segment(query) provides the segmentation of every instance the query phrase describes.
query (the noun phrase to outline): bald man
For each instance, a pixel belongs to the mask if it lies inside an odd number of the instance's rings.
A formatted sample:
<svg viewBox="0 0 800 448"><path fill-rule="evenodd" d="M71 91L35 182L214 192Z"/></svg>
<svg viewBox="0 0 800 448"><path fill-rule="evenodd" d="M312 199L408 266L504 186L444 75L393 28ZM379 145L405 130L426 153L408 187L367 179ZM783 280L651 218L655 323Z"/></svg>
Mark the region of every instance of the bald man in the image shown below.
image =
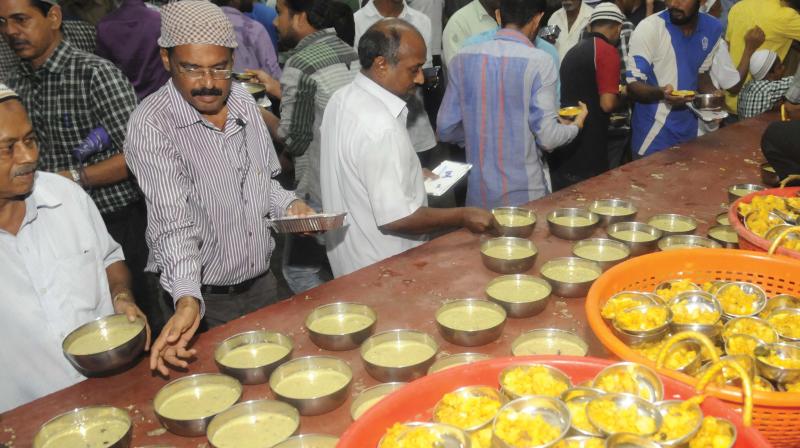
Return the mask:
<svg viewBox="0 0 800 448"><path fill-rule="evenodd" d="M406 130L407 101L423 82L422 67L426 60L426 46L422 36L413 26L400 19L386 19L376 23L366 31L359 42L358 53L362 69L353 82L335 93L326 107L321 127L321 187L324 210L347 211L352 218L348 227L326 234L326 246L333 273L338 277L420 245L427 239L426 233L454 227L466 227L475 232L484 232L490 228L492 217L489 212L475 208L432 209L428 207L420 164Z"/></svg>

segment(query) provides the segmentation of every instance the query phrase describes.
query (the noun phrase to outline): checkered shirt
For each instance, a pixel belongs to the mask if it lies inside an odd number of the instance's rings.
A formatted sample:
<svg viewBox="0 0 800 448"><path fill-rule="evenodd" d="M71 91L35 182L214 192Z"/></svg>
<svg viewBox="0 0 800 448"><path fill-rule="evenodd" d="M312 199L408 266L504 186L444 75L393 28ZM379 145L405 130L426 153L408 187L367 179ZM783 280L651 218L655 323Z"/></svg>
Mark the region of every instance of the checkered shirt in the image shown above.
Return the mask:
<svg viewBox="0 0 800 448"><path fill-rule="evenodd" d="M738 104L738 114L741 119L747 119L771 110L785 94L794 81L794 77L789 76L776 81L763 80L757 81L752 81L746 84L740 93Z"/></svg>
<svg viewBox="0 0 800 448"><path fill-rule="evenodd" d="M7 83L22 97L40 141L40 169L55 172L77 168L77 163L72 156L72 149L85 139L91 130L99 126L105 128L112 140L111 148L91 157L86 164L92 165L121 152L124 144L127 122L136 105L136 97L132 86L122 73L111 62L77 49L65 40L56 49L47 61L35 72L27 62L20 64L18 73ZM127 180L110 186L93 188L88 191L103 215L119 210L140 198L133 181Z"/></svg>

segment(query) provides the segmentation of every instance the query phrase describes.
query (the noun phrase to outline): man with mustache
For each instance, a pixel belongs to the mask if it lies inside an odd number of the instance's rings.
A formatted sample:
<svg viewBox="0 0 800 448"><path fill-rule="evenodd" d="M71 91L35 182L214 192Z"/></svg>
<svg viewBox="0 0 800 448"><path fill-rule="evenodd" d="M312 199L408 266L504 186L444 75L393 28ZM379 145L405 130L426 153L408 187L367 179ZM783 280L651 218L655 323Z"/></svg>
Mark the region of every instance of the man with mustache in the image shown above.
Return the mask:
<svg viewBox="0 0 800 448"><path fill-rule="evenodd" d="M147 269L160 273L161 285L175 303L175 313L154 343L150 361L151 368L168 375L167 364L184 368L194 352L186 347L203 321L205 327L217 326L277 301L276 280L270 268L270 258L274 245L267 220L284 216L310 214L314 211L292 193L284 190L274 178L281 169L266 126L252 96L239 83L232 83L233 52L237 45L233 26L220 8L206 0L187 0L167 4L162 9L161 35L158 41L164 66L172 75L167 84L144 100L131 116L125 150L128 163L138 180L148 204L147 241L152 253Z"/></svg>
<svg viewBox="0 0 800 448"><path fill-rule="evenodd" d="M125 264L122 249L108 233L98 210L91 198L75 183L55 174L36 171L39 155L38 139L24 106L15 92L0 83L0 257L3 261L0 277L0 338L3 342L0 363L4 366L0 375L0 412L4 412L42 396L84 380L62 354L61 343L65 336L81 325L100 317L116 313L125 314L132 321L139 317L146 319L135 303L130 284L130 274Z"/></svg>
<svg viewBox="0 0 800 448"><path fill-rule="evenodd" d="M558 26L560 29L560 34L554 43L558 51L562 61L569 50L573 48L580 40L589 23L593 8L581 0L561 0L562 7L553 14L549 19L547 23L548 26Z"/></svg>
<svg viewBox="0 0 800 448"><path fill-rule="evenodd" d="M128 172L122 152L127 121L137 102L133 87L123 73L109 61L80 50L72 43L64 39L62 12L55 0L1 0L0 5L0 31L20 60L17 73L7 82L19 95L30 114L39 139L41 153L39 169L55 172L82 186L94 200L112 237L122 246L132 275L135 295L155 327L160 327L163 315L156 292L149 285L144 269L148 254L145 243L146 212L144 202ZM106 136L99 139L98 151L78 159L72 153L90 134Z"/></svg>
<svg viewBox="0 0 800 448"><path fill-rule="evenodd" d="M632 34L628 59L626 64L627 92L635 102L632 119L632 148L634 159L660 151L696 138L698 134L698 121L694 114L686 105L693 99L691 95L680 95L678 91L709 93L715 90L709 72L716 53L722 45L722 26L716 19L699 11L704 0L671 0L668 4L668 9L643 20Z"/></svg>
<svg viewBox="0 0 800 448"><path fill-rule="evenodd" d="M347 211L351 219L348 226L326 234L327 251L333 274L338 277L420 245L426 240L426 234L452 227L466 227L473 231L484 232L491 227L492 215L485 210L474 208L456 208L440 209L427 207L427 198L422 177L422 169L405 127L408 111L407 101L423 82L422 66L426 63L426 45L420 32L412 25L400 19L383 19L367 29L358 44L358 54L362 69L353 82L337 91L328 102L321 125L321 187L324 210Z"/></svg>

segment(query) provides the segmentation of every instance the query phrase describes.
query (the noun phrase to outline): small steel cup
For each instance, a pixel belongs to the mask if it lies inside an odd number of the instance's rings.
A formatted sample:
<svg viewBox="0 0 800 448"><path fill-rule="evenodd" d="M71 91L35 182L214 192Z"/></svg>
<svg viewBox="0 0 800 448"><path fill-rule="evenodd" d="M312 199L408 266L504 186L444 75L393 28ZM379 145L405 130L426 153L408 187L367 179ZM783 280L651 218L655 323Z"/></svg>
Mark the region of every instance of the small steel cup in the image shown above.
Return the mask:
<svg viewBox="0 0 800 448"><path fill-rule="evenodd" d="M585 239L591 236L599 224L599 216L583 208L562 208L552 211L547 217L549 232L559 238L569 240L578 240ZM583 218L587 219L589 223L585 225L577 225L573 226L556 223L554 220L562 217Z"/></svg>
<svg viewBox="0 0 800 448"><path fill-rule="evenodd" d="M515 274L524 272L532 268L538 254L538 249L532 241L520 238L504 237L486 240L481 245L481 255L484 265L489 269L495 272L503 274ZM517 247L532 251L532 255L527 256L520 258L510 259L488 255L486 251L495 247L506 247L510 248Z"/></svg>
<svg viewBox="0 0 800 448"><path fill-rule="evenodd" d="M109 438L107 448L128 448L131 443L133 425L129 414L125 410L110 406L88 406L67 412L52 418L42 425L35 436L32 444L33 448L56 447L53 441L58 440L65 434L81 435L85 437L92 433L101 432ZM118 435L114 437L110 436L109 426L114 426ZM86 445L90 446L89 441L85 440Z"/></svg>
<svg viewBox="0 0 800 448"><path fill-rule="evenodd" d="M658 248L662 251L690 249L717 248L722 248L722 245L709 238L695 235L673 235L662 238L658 243Z"/></svg>
<svg viewBox="0 0 800 448"><path fill-rule="evenodd" d="M359 347L363 341L373 333L377 322L377 313L370 307L359 303L337 302L315 308L305 319L305 326L309 333L309 337L315 345L326 350L337 351L351 350ZM333 316L343 316L348 314L353 314L366 317L371 322L368 326L354 331L344 331L340 333L332 334L315 330L315 321Z"/></svg>
<svg viewBox="0 0 800 448"><path fill-rule="evenodd" d="M695 232L697 228L697 221L693 217L676 214L660 214L652 217L647 221L648 225L655 227L663 232L663 236L680 235L689 235Z"/></svg>
<svg viewBox="0 0 800 448"><path fill-rule="evenodd" d="M519 318L528 317L538 314L545 309L550 300L552 289L551 285L546 281L540 278L523 274L516 274L497 277L488 283L486 290L487 296L494 302L503 307L509 317ZM507 298L500 295L492 293L492 287L505 282L512 282L518 289L522 289L526 283L534 283L541 288L544 293L540 298L535 295L531 295L532 300L518 301L512 301Z"/></svg>
<svg viewBox="0 0 800 448"><path fill-rule="evenodd" d="M606 199L593 201L588 210L598 215L601 227L606 227L617 222L630 221L634 219L638 211L637 207L633 203L629 201L618 199ZM610 209L611 213L606 212Z"/></svg>
<svg viewBox="0 0 800 448"><path fill-rule="evenodd" d="M621 222L608 226L607 233L611 239L624 243L630 248L631 256L639 256L654 251L657 246L657 241L663 236L663 232L647 224L639 222ZM646 241L631 241L622 237L619 233L624 231L641 232L650 235Z"/></svg>
<svg viewBox="0 0 800 448"><path fill-rule="evenodd" d="M223 445L217 437L227 424L234 420L245 418L256 419L259 415L270 414L278 415L284 418L291 423L285 429L285 436L280 436L287 438L295 434L299 427L300 423L300 416L297 409L288 404L279 401L269 400L252 400L235 405L224 411L216 415L211 421L208 426L206 435L212 446L216 448L236 448L231 445ZM277 429L273 427L273 431L277 432Z"/></svg>
<svg viewBox="0 0 800 448"><path fill-rule="evenodd" d="M576 257L563 257L549 260L541 267L540 272L542 276L550 283L553 289L553 293L561 297L568 298L585 297L594 282L602 273L602 268L598 263ZM561 280L553 277L552 269L565 268L563 269L572 270L578 268L587 269L597 274L593 279L585 281L575 281L573 282Z"/></svg>
<svg viewBox="0 0 800 448"><path fill-rule="evenodd" d="M402 382L393 382L391 383L382 383L362 391L352 402L350 408L350 413L352 420L356 420L373 406L385 397L405 386L408 383Z"/></svg>
<svg viewBox="0 0 800 448"><path fill-rule="evenodd" d="M261 330L256 330L235 335L228 338L218 345L214 353L215 362L220 372L238 379L243 384L262 384L267 382L271 373L276 367L290 359L293 351L293 343L291 338L280 333ZM224 357L233 350L237 348L258 343L269 343L279 345L288 349L286 355L266 364L246 368L232 367L224 364Z"/></svg>
<svg viewBox="0 0 800 448"><path fill-rule="evenodd" d="M348 392L352 382L352 371L349 365L341 359L329 356L308 356L294 359L276 368L270 376L269 385L278 400L288 403L298 409L300 415L309 416L324 414L337 408L347 400ZM281 382L292 375L306 371L319 372L328 370L336 372L346 377L346 383L337 389L324 392L312 397L304 397L294 396L284 393L280 387ZM309 383L309 387L313 386Z"/></svg>
<svg viewBox="0 0 800 448"><path fill-rule="evenodd" d="M505 309L496 303L487 300L475 299L463 299L447 302L437 310L435 317L437 327L443 338L452 344L469 347L485 345L498 339L502 334L507 318ZM491 313L500 318L498 323L482 328L466 329L452 327L449 322L442 321L444 315L454 310L463 310L469 315L476 315L482 313Z"/></svg>
<svg viewBox="0 0 800 448"><path fill-rule="evenodd" d="M728 198L729 202L733 202L740 198L756 192L765 190L765 187L760 185L754 184L750 184L747 183L743 184L737 184L732 186L728 188Z"/></svg>
<svg viewBox="0 0 800 448"><path fill-rule="evenodd" d="M456 353L440 357L432 364L428 370L427 374L437 373L450 368L473 363L491 359L492 356L480 353L463 352L465 353Z"/></svg>
<svg viewBox="0 0 800 448"><path fill-rule="evenodd" d="M623 243L609 239L603 238L592 238L578 241L573 247L572 251L573 255L598 263L604 271L626 260L630 257L630 249ZM607 254L613 250L625 255L619 257L611 257ZM596 254L588 255L584 252L589 248L598 252Z"/></svg>
<svg viewBox="0 0 800 448"><path fill-rule="evenodd" d="M414 330L398 329L375 334L365 341L360 348L360 353L366 370L369 375L381 382L408 382L425 375L434 361L439 349L438 345L434 339L426 333ZM407 341L427 345L431 350L432 354L427 358L408 365L398 366L389 366L377 364L367 360L369 351L382 344L401 344Z"/></svg>
<svg viewBox="0 0 800 448"><path fill-rule="evenodd" d="M163 386L153 399L154 412L164 428L177 435L187 437L196 437L205 435L208 425L214 416L229 408L221 409L217 412L198 418L189 418L185 419L164 415L163 405L172 397L186 390L191 390L193 395L200 401L203 394L203 386L221 386L229 388L235 393L236 397L231 406L241 398L242 386L235 378L227 375L212 373L205 373L186 376L172 381Z"/></svg>
<svg viewBox="0 0 800 448"><path fill-rule="evenodd" d="M492 210L494 217L493 223L494 227L501 236L523 238L528 238L533 232L537 219L535 211L519 207L499 207ZM500 222L507 218L514 219L529 219L532 221L528 224L514 225L506 225Z"/></svg>

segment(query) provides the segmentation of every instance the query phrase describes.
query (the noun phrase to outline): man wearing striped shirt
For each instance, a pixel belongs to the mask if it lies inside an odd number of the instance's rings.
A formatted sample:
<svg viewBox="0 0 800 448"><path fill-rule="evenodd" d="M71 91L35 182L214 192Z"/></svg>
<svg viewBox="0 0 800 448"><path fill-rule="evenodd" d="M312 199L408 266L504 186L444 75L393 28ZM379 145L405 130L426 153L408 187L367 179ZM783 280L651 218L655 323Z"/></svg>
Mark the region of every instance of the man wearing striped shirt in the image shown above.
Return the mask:
<svg viewBox="0 0 800 448"><path fill-rule="evenodd" d="M242 86L231 83L233 51L237 44L232 25L220 9L208 1L183 1L168 4L162 10L162 28L159 43L165 67L171 73L171 80L162 88L145 99L131 116L125 148L128 164L137 177L148 204L147 240L151 250L148 270L161 273L161 284L175 302L176 310L151 349L150 367L168 375L167 364L185 368L187 359L195 353L186 347L203 320L210 328L275 302L276 281L269 269L270 256L274 246L267 220L288 215L306 215L314 212L305 203L281 187L275 179L280 167L265 124L253 99Z"/></svg>

